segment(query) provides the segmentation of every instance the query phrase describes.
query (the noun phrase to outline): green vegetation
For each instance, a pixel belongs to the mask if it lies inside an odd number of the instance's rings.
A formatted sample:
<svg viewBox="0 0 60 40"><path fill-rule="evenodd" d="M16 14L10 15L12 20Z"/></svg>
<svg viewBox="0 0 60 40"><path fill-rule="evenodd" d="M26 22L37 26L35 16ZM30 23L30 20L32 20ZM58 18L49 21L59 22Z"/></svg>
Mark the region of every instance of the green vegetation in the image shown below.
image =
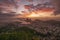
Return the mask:
<svg viewBox="0 0 60 40"><path fill-rule="evenodd" d="M22 27L14 30L10 30L10 33L8 30L4 32L0 33L0 40L40 40L39 36L37 35L36 35L35 31L26 27Z"/></svg>

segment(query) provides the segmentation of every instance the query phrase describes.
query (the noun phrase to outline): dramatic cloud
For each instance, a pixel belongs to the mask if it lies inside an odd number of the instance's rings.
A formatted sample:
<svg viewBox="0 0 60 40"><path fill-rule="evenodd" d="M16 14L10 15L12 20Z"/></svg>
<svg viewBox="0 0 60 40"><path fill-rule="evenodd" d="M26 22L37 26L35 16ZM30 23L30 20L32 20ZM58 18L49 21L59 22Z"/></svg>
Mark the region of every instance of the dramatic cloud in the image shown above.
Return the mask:
<svg viewBox="0 0 60 40"><path fill-rule="evenodd" d="M47 11L45 12L52 11L54 10L54 6L51 4L47 2L43 4L32 5L34 4L26 5L24 5L24 8L29 10L30 11L42 11L44 12Z"/></svg>
<svg viewBox="0 0 60 40"><path fill-rule="evenodd" d="M34 0L25 0L31 2Z"/></svg>
<svg viewBox="0 0 60 40"><path fill-rule="evenodd" d="M60 0L51 0L52 4L54 5L56 9L55 14L60 14Z"/></svg>
<svg viewBox="0 0 60 40"><path fill-rule="evenodd" d="M16 2L15 4L14 0L0 0L0 24L1 24L5 22L10 22L16 19L13 18L16 16L14 12L16 7Z"/></svg>
<svg viewBox="0 0 60 40"><path fill-rule="evenodd" d="M16 10L18 7L18 1L20 0L0 0L0 8L3 8L2 9L2 11L8 11L8 10L11 11L16 11ZM3 9L4 9L5 10L3 10ZM1 10L1 9L0 9L0 10Z"/></svg>
<svg viewBox="0 0 60 40"><path fill-rule="evenodd" d="M44 8L45 7L45 5L50 5L49 3L45 3L45 2L48 2L49 0L0 0L0 20L3 20L4 21L6 19L6 22L7 20L11 20L13 17L15 17L15 14L12 13L10 12L16 12L16 9L18 9L19 12L21 12L22 11L22 13L27 13L25 10L28 9L29 11L35 11L36 12L36 11L39 11L42 10L42 8ZM60 0L52 0L52 4L54 4L55 5L56 11L55 11L55 14L60 14ZM47 9L43 9L43 11L52 11L52 9L49 8L48 10ZM32 1L33 1L33 4L32 4ZM51 5L50 7L52 7ZM24 7L26 8L24 9ZM40 3L40 4L39 3ZM43 4L44 3L44 4ZM31 5L30 4L31 4ZM19 16L20 16L20 15Z"/></svg>

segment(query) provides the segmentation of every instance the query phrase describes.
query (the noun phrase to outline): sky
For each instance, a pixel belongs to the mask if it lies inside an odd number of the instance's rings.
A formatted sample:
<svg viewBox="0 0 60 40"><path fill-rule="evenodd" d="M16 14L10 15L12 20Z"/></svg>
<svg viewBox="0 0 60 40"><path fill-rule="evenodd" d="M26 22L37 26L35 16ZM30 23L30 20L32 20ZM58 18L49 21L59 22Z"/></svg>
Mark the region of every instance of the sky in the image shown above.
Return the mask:
<svg viewBox="0 0 60 40"><path fill-rule="evenodd" d="M0 0L0 10L2 7L2 11L3 10L9 11L7 10L12 11L10 10L15 11L16 11L16 7L18 12L26 10L24 9L24 5L31 4L33 2L29 2L26 0ZM39 3L49 2L49 0L34 0L33 3L35 5Z"/></svg>
<svg viewBox="0 0 60 40"><path fill-rule="evenodd" d="M13 20L17 20L15 19L16 15L15 13L10 13L13 12L19 12L17 14L21 13L21 11L27 11L24 7L24 5L28 5L33 3L33 5L36 5L40 3L41 4L45 3L46 2L51 2L55 7L55 14L58 15L53 17L52 14L51 16L52 18L49 19L53 19L60 20L60 0L33 0L33 2L28 0L0 0L0 22L6 20L5 23L8 19L9 21ZM19 14L19 16L20 16L20 15ZM56 18L55 19L55 17L56 17Z"/></svg>
<svg viewBox="0 0 60 40"><path fill-rule="evenodd" d="M59 12L60 12L59 10L60 10L60 8L59 8L60 6L59 5L60 5L60 0L33 0L33 2L31 1L30 3L29 0L0 0L0 11L6 12L7 11L7 12L16 11L16 8L18 13L21 13L21 11L25 11L26 9L24 8L24 5L32 4L33 3L35 6L36 4L40 3L42 4L46 2L51 2L53 5L55 5L55 8L56 8L57 12L55 12L56 14L60 14ZM58 12L58 13L57 13Z"/></svg>

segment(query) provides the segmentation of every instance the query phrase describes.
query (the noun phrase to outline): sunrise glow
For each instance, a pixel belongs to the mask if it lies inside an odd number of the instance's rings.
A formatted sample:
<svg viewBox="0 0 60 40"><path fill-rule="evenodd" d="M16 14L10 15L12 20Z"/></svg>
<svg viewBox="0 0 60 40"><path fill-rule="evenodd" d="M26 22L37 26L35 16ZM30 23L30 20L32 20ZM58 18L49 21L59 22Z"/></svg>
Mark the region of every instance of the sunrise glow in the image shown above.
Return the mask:
<svg viewBox="0 0 60 40"><path fill-rule="evenodd" d="M53 9L42 9L44 10L33 11L27 15L25 16L30 18L37 17L48 17L53 15L54 11Z"/></svg>

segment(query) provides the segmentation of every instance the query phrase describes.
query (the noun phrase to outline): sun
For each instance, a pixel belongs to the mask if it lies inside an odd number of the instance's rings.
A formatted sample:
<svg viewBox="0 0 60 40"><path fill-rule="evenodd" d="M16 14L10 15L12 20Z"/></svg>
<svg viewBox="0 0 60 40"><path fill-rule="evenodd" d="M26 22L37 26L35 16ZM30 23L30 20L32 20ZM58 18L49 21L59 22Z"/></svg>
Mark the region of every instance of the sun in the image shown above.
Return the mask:
<svg viewBox="0 0 60 40"><path fill-rule="evenodd" d="M32 13L32 14L26 16L28 17L32 17L30 18L35 17L39 17L41 16L33 12Z"/></svg>

